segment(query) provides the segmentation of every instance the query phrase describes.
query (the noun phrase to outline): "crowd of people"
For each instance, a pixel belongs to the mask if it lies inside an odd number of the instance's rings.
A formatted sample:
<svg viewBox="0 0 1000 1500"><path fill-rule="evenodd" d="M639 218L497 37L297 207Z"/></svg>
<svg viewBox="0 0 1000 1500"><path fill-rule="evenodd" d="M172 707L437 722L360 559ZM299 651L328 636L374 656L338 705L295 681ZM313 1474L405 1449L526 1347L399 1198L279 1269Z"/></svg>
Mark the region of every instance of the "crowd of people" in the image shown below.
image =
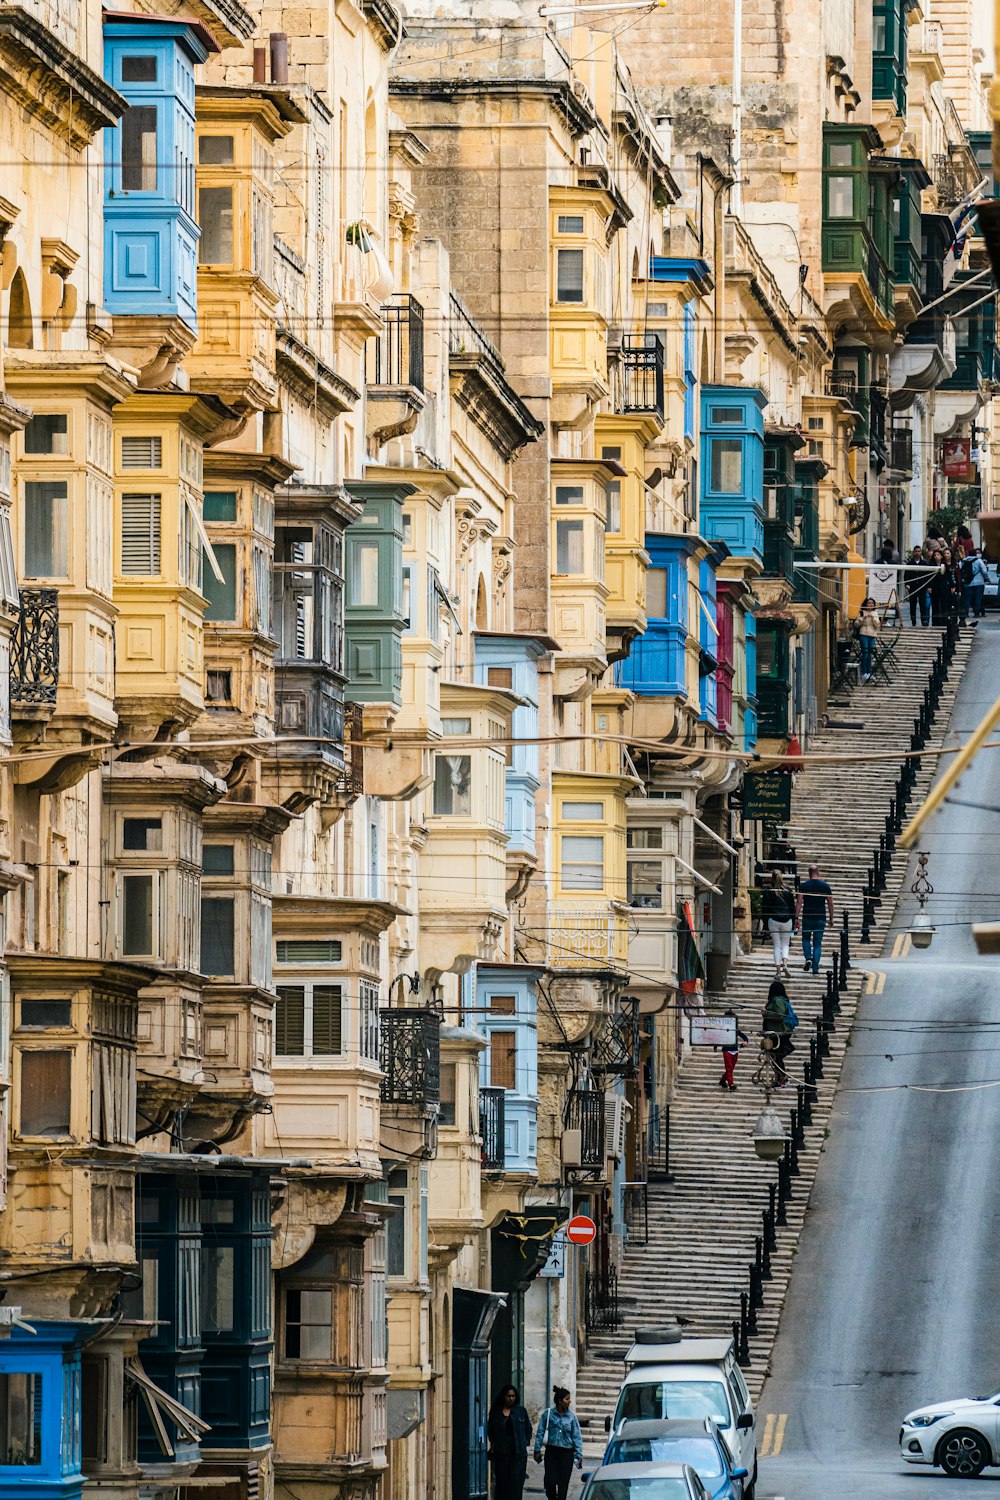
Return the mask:
<svg viewBox="0 0 1000 1500"><path fill-rule="evenodd" d="M985 591L989 578L986 554L976 545L968 526L960 525L952 541L932 522L923 543L914 547L907 561L910 567L927 564L927 575L907 573L905 589L909 604L909 618L912 626L943 626L956 617L967 623L971 614L973 624L985 616ZM883 546L883 561L891 561L886 556L887 549L892 551L894 562L899 560L890 542Z"/></svg>

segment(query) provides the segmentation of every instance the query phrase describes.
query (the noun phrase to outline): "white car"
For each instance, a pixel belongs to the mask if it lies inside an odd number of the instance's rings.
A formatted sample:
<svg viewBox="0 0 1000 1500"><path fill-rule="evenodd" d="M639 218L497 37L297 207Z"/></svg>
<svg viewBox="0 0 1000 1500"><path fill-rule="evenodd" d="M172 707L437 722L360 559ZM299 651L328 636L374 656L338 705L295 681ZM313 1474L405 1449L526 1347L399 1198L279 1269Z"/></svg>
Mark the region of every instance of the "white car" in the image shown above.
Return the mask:
<svg viewBox="0 0 1000 1500"><path fill-rule="evenodd" d="M985 1467L1000 1466L1000 1393L981 1397L965 1397L919 1408L905 1416L900 1433L901 1456L908 1463L940 1467L949 1477L976 1477Z"/></svg>

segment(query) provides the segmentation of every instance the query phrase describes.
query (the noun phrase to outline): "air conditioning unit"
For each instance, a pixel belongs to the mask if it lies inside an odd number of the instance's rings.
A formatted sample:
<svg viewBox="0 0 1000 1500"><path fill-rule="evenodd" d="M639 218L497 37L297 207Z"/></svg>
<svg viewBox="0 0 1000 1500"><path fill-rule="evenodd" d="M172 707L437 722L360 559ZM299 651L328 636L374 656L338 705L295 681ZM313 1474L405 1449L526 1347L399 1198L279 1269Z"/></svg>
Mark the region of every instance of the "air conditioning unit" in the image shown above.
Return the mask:
<svg viewBox="0 0 1000 1500"><path fill-rule="evenodd" d="M564 1168L580 1168L582 1161L582 1131L577 1128L572 1129L565 1129L562 1134L562 1164Z"/></svg>
<svg viewBox="0 0 1000 1500"><path fill-rule="evenodd" d="M625 1099L618 1095L608 1095L605 1100L605 1142L606 1156L615 1161L621 1160L625 1153L625 1137L628 1109Z"/></svg>

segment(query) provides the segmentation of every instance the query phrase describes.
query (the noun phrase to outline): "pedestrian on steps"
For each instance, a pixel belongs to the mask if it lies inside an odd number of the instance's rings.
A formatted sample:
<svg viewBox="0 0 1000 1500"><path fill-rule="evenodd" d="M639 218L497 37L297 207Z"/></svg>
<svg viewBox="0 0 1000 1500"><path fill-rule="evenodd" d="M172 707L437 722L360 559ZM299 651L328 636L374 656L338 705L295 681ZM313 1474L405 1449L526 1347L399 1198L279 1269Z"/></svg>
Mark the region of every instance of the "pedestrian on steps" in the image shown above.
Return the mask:
<svg viewBox="0 0 1000 1500"><path fill-rule="evenodd" d="M789 1080L784 1064L786 1056L793 1050L792 1033L799 1023L783 982L777 978L770 986L762 1018L764 1035L773 1039L772 1051L779 1066L781 1075L777 1087L783 1087Z"/></svg>
<svg viewBox="0 0 1000 1500"><path fill-rule="evenodd" d="M532 1426L526 1410L520 1403L518 1390L511 1385L506 1385L495 1400L489 1414L488 1425L489 1459L494 1471L494 1500L521 1500L526 1477L528 1446L532 1436Z"/></svg>
<svg viewBox="0 0 1000 1500"><path fill-rule="evenodd" d="M824 932L828 919L831 926L834 922L833 894L830 885L821 879L819 865L809 865L808 879L800 883L796 907L796 921L801 930L805 970L815 974L819 972Z"/></svg>
<svg viewBox="0 0 1000 1500"><path fill-rule="evenodd" d="M725 1017L732 1019L734 1023L735 1037L735 1045L722 1047L722 1053L724 1073L720 1080L720 1086L730 1091L735 1091L737 1086L734 1077L735 1068L739 1053L740 1044L749 1044L750 1039L748 1035L740 1029L736 1014L731 1008L724 1012Z"/></svg>
<svg viewBox="0 0 1000 1500"><path fill-rule="evenodd" d="M767 928L772 940L776 977L791 977L788 965L791 937L797 925L795 895L786 885L781 870L773 869L769 883L763 888L762 909Z"/></svg>
<svg viewBox="0 0 1000 1500"><path fill-rule="evenodd" d="M867 682L872 675L875 647L880 627L880 622L873 599L867 598L864 602L857 621L858 642L860 650L860 682Z"/></svg>
<svg viewBox="0 0 1000 1500"><path fill-rule="evenodd" d="M545 1409L539 1419L534 1446L535 1463L542 1461L542 1451L544 1446L544 1487L547 1500L566 1500L574 1464L582 1469L583 1454L582 1435L576 1415L570 1410L571 1398L569 1390L556 1385L553 1389L553 1405Z"/></svg>

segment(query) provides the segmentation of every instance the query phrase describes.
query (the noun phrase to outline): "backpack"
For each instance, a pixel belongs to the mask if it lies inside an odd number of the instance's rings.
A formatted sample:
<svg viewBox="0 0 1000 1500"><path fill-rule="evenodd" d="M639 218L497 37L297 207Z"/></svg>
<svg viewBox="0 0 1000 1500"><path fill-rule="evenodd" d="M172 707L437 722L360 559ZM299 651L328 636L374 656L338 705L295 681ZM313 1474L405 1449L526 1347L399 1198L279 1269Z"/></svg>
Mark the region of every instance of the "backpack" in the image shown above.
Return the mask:
<svg viewBox="0 0 1000 1500"><path fill-rule="evenodd" d="M799 1019L790 1001L786 998L786 1019L788 1024L791 1029L795 1029L799 1024Z"/></svg>
<svg viewBox="0 0 1000 1500"><path fill-rule="evenodd" d="M966 558L963 562L961 568L961 576L963 584L970 585L974 582L974 564L972 558Z"/></svg>

